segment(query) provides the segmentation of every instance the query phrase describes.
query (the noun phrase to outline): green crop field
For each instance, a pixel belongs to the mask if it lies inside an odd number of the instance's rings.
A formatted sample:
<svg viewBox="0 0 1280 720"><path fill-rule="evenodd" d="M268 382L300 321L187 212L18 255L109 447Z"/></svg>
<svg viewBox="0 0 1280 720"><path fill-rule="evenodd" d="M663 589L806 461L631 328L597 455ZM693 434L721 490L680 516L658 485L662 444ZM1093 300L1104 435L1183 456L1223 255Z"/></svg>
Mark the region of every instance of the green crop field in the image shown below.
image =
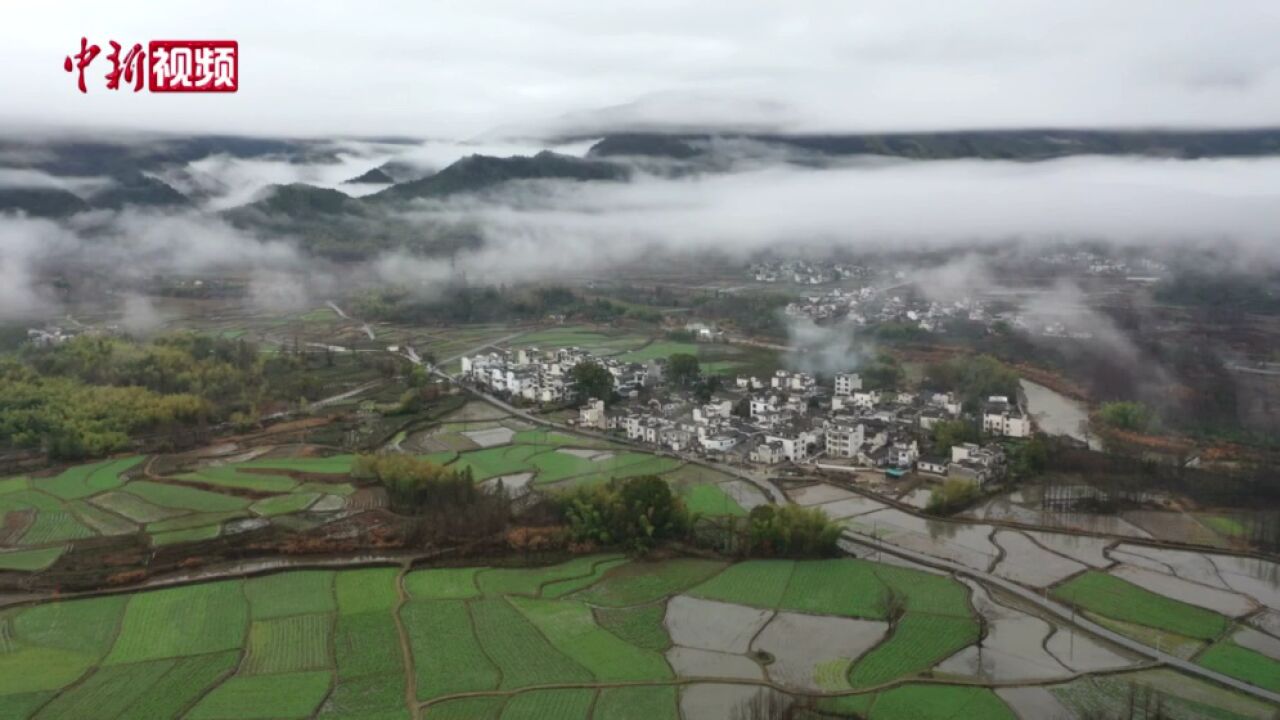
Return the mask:
<svg viewBox="0 0 1280 720"><path fill-rule="evenodd" d="M759 560L740 563L730 566L721 573L692 589L689 594L707 599L765 608L777 608L783 598L796 563L784 560Z"/></svg>
<svg viewBox="0 0 1280 720"><path fill-rule="evenodd" d="M192 720L223 720L289 718L305 718L311 716L320 705L328 693L332 679L330 673L322 671L260 676L235 676L225 681L200 700L186 717Z"/></svg>
<svg viewBox="0 0 1280 720"><path fill-rule="evenodd" d="M174 509L201 512L224 512L246 509L252 503L248 499L206 491L190 487L146 481L134 481L125 485L123 490L157 506Z"/></svg>
<svg viewBox="0 0 1280 720"><path fill-rule="evenodd" d="M216 524L151 534L152 545L157 546L202 541L216 538L220 534L221 526Z"/></svg>
<svg viewBox="0 0 1280 720"><path fill-rule="evenodd" d="M1067 603L1122 621L1165 630L1189 637L1211 640L1222 635L1230 621L1222 615L1151 592L1128 582L1099 571L1089 571L1058 586L1052 591L1054 597Z"/></svg>
<svg viewBox="0 0 1280 720"><path fill-rule="evenodd" d="M683 499L688 510L692 512L707 516L746 516L746 510L717 484L692 484L680 487L680 495Z"/></svg>
<svg viewBox="0 0 1280 720"><path fill-rule="evenodd" d="M238 464L236 468L265 468L315 474L349 475L355 455L343 454L320 458L299 458L257 459Z"/></svg>
<svg viewBox="0 0 1280 720"><path fill-rule="evenodd" d="M679 720L679 714L676 687L643 687L606 688L599 691L593 709L592 720Z"/></svg>
<svg viewBox="0 0 1280 720"><path fill-rule="evenodd" d="M306 614L253 622L250 626L246 656L240 672L246 675L289 673L311 670L323 670L331 664L329 652L333 621L330 614Z"/></svg>
<svg viewBox="0 0 1280 720"><path fill-rule="evenodd" d="M395 585L398 569L397 568L369 568L343 571L337 574L334 582L339 612L343 614L357 614L369 612L390 611L394 608L398 601Z"/></svg>
<svg viewBox="0 0 1280 720"><path fill-rule="evenodd" d="M626 558L607 558L599 560L593 565L590 574L574 578L565 578L549 582L542 586L540 596L546 598L560 598L588 587L596 583L608 572L627 563Z"/></svg>
<svg viewBox="0 0 1280 720"><path fill-rule="evenodd" d="M62 545L48 548L4 552L0 553L0 569L7 570L32 571L38 571L49 567L62 555L66 548Z"/></svg>
<svg viewBox="0 0 1280 720"><path fill-rule="evenodd" d="M127 458L77 466L68 469L57 476L33 481L38 489L66 500L83 498L105 491L117 488L125 483L119 476L143 461L142 455Z"/></svg>
<svg viewBox="0 0 1280 720"><path fill-rule="evenodd" d="M250 506L250 511L259 516L269 517L300 512L308 508L320 498L319 494L313 493L296 493L292 494L275 496L257 501Z"/></svg>
<svg viewBox="0 0 1280 720"><path fill-rule="evenodd" d="M897 678L913 675L930 667L978 639L979 629L977 622L971 618L952 617L909 612L898 621L887 639L867 653L852 666L849 678L851 685L856 688L875 686Z"/></svg>
<svg viewBox="0 0 1280 720"><path fill-rule="evenodd" d="M725 568L726 563L697 559L678 559L659 563L636 562L627 564L609 571L602 580L583 591L572 596L593 605L609 607L620 607L649 604L694 586Z"/></svg>
<svg viewBox="0 0 1280 720"><path fill-rule="evenodd" d="M487 595L522 595L537 596L544 586L569 581L593 578L597 576L596 566L604 562L621 559L619 556L596 555L580 557L558 565L540 568L529 568L513 569L501 568L484 570L477 575L476 582L480 591Z"/></svg>
<svg viewBox="0 0 1280 720"><path fill-rule="evenodd" d="M458 568L419 570L403 576L408 599L402 606L397 592L398 568L292 572L0 609L0 718L334 718L410 720L405 694L412 683L426 718L600 718L604 720L675 720L681 683L664 656L671 643L664 622L667 600L681 592L708 590L722 599L834 616L875 616L880 591L890 586L904 594L908 610L884 640L848 667L848 681L856 688L891 687L857 696L824 697L820 709L833 714L857 712L870 719L1012 717L1008 708L988 687L921 684L910 680L976 639L979 624L968 614L965 587L948 578L857 560L744 562L732 566L705 560L627 561L617 556L588 556L545 568ZM1272 688L1278 663L1223 640L1196 659L1200 664ZM1227 700L1179 700L1178 708L1216 717L1219 704L1237 707L1249 698L1221 689ZM412 665L403 663L402 641L407 643ZM1184 676L1165 669L1175 687Z"/></svg>
<svg viewBox="0 0 1280 720"><path fill-rule="evenodd" d="M338 614L334 631L334 658L339 678L356 678L370 675L402 673L401 653L388 651L398 646L398 633L393 615L389 612L369 612L357 614Z"/></svg>
<svg viewBox="0 0 1280 720"><path fill-rule="evenodd" d="M593 613L600 626L616 635L623 640L638 647L651 650L665 650L671 643L664 623L665 605L656 603L651 605L636 606L621 608L596 608Z"/></svg>
<svg viewBox="0 0 1280 720"><path fill-rule="evenodd" d="M411 630L410 637L417 677L418 698L425 700L449 694L496 689L500 678L499 672L483 651L474 631L467 604L460 600L442 600L420 601L414 600L402 609L402 616Z"/></svg>
<svg viewBox="0 0 1280 720"><path fill-rule="evenodd" d="M478 596L480 591L476 583L476 575L485 569L476 567L448 568L420 570L409 573L405 578L405 588L413 599L465 599Z"/></svg>
<svg viewBox="0 0 1280 720"><path fill-rule="evenodd" d="M1280 692L1280 662L1255 651L1240 646L1229 640L1223 640L1210 647L1196 659L1197 663L1205 667L1242 680L1251 684L1276 692Z"/></svg>
<svg viewBox="0 0 1280 720"><path fill-rule="evenodd" d="M583 667L589 669L601 682L655 680L671 679L671 671L661 654L633 646L597 625L591 611L585 604L561 600L542 600L516 597L509 599L511 603L535 625L554 647Z"/></svg>
<svg viewBox="0 0 1280 720"><path fill-rule="evenodd" d="M64 511L42 511L37 512L35 522L21 536L19 543L23 545L41 545L66 542L95 536L93 530L81 523L72 513Z"/></svg>
<svg viewBox="0 0 1280 720"><path fill-rule="evenodd" d="M238 648L243 644L248 622L248 605L239 581L223 581L138 593L129 597L121 626L119 639L104 662L111 664L208 653Z"/></svg>
<svg viewBox="0 0 1280 720"><path fill-rule="evenodd" d="M284 493L292 490L297 486L298 482L284 475L258 474L243 471L235 467L206 467L196 472L178 476L179 480L232 488L241 488L274 493Z"/></svg>
<svg viewBox="0 0 1280 720"><path fill-rule="evenodd" d="M147 501L135 495L125 492L107 492L91 499L91 503L124 517L134 522L143 524L161 521L182 515L187 511L163 507Z"/></svg>
<svg viewBox="0 0 1280 720"><path fill-rule="evenodd" d="M470 603L476 633L486 654L496 663L501 673L501 688L510 689L561 682L592 682L593 674L553 647L529 621L504 598L484 598Z"/></svg>
<svg viewBox="0 0 1280 720"><path fill-rule="evenodd" d="M69 501L66 506L80 521L100 535L109 536L127 534L139 531L138 525L116 514L109 512L82 500Z"/></svg>
<svg viewBox="0 0 1280 720"><path fill-rule="evenodd" d="M501 714L502 720L588 720L596 691L587 689L550 689L522 693L513 697L508 701Z"/></svg>

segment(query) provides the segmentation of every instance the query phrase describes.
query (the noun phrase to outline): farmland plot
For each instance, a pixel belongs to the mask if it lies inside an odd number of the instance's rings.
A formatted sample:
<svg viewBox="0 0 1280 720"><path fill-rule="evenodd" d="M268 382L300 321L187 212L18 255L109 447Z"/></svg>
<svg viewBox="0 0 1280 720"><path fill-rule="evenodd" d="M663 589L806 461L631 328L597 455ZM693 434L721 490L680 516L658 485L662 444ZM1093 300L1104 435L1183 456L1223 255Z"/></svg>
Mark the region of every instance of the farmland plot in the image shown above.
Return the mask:
<svg viewBox="0 0 1280 720"><path fill-rule="evenodd" d="M1208 668L1245 681L1253 685L1273 691L1280 692L1280 663L1259 652L1241 646L1230 640L1224 640L1213 645L1196 659L1197 663Z"/></svg>
<svg viewBox="0 0 1280 720"><path fill-rule="evenodd" d="M486 598L470 602L476 634L485 652L497 665L501 673L501 688L513 689L535 685L570 682L592 682L593 674L554 648L523 615L502 598Z"/></svg>
<svg viewBox="0 0 1280 720"><path fill-rule="evenodd" d="M244 593L249 600L252 618L258 620L310 613L329 613L337 608L333 589L335 572L315 569L315 571L294 571L245 579Z"/></svg>
<svg viewBox="0 0 1280 720"><path fill-rule="evenodd" d="M766 652L774 658L774 662L767 666L766 671L773 681L787 687L814 691L838 689L824 685L824 675L820 670L838 667L846 671L838 673L842 682L850 664L879 642L888 629L888 624L883 622L779 612L755 638L751 645L752 649Z"/></svg>
<svg viewBox="0 0 1280 720"><path fill-rule="evenodd" d="M442 600L420 601L416 600L407 604L400 612L409 631L417 679L418 697L424 700L454 693L496 689L501 675L486 656L472 628L472 621L466 604L460 600ZM538 657L526 658L525 663L537 665ZM505 602L499 599L491 602Z"/></svg>
<svg viewBox="0 0 1280 720"><path fill-rule="evenodd" d="M465 599L479 596L480 592L475 581L476 574L486 569L475 567L449 568L418 570L405 575L404 586L413 599Z"/></svg>
<svg viewBox="0 0 1280 720"><path fill-rule="evenodd" d="M1110 570L1109 574L1152 592L1232 617L1237 617L1254 611L1258 607L1251 599L1233 592L1219 589L1148 569L1123 564Z"/></svg>
<svg viewBox="0 0 1280 720"><path fill-rule="evenodd" d="M187 717L193 720L226 720L282 718L307 718L317 710L329 691L331 680L330 672L319 671L265 676L234 676L215 688L198 702Z"/></svg>
<svg viewBox="0 0 1280 720"><path fill-rule="evenodd" d="M369 612L386 611L393 609L398 601L395 585L399 570L390 567L347 570L337 573L334 584L339 612L343 614L356 614Z"/></svg>
<svg viewBox="0 0 1280 720"><path fill-rule="evenodd" d="M1052 594L1060 600L1122 621L1145 625L1195 638L1214 639L1226 629L1227 620L1222 615L1151 592L1125 581L1097 571L1090 571L1055 588Z"/></svg>
<svg viewBox="0 0 1280 720"><path fill-rule="evenodd" d="M1054 629L1048 622L1023 612L1009 608L994 602L982 586L970 582L974 605L986 621L987 633L980 648L970 645L939 664L936 669L943 673L976 677L1000 681L1035 680L1068 676L1072 673L1045 650L1042 643Z"/></svg>
<svg viewBox="0 0 1280 720"><path fill-rule="evenodd" d="M671 599L667 605L665 623L672 642L680 646L737 654L748 653L751 640L773 615L773 611L679 595Z"/></svg>
<svg viewBox="0 0 1280 720"><path fill-rule="evenodd" d="M616 682L670 679L670 671L659 654L630 645L597 625L590 609L585 604L563 600L542 600L510 597L510 602L536 626L555 648L592 672L600 682Z"/></svg>
<svg viewBox="0 0 1280 720"><path fill-rule="evenodd" d="M750 658L741 655L675 645L666 651L665 656L672 669L682 678L757 680L765 680L763 668Z"/></svg>
<svg viewBox="0 0 1280 720"><path fill-rule="evenodd" d="M977 640L979 628L976 622L969 618L950 617L909 612L899 620L887 640L863 656L853 667L850 673L850 683L854 688L878 685L900 677L913 675L932 666L939 661Z"/></svg>
<svg viewBox="0 0 1280 720"><path fill-rule="evenodd" d="M522 693L513 697L508 701L501 714L502 720L588 720L596 691L587 689L549 689Z"/></svg>
<svg viewBox="0 0 1280 720"><path fill-rule="evenodd" d="M595 608L593 613L597 622L604 628L630 644L649 650L663 650L670 645L671 641L663 623L665 608L662 604L657 603L649 605L620 608Z"/></svg>
<svg viewBox="0 0 1280 720"><path fill-rule="evenodd" d="M338 614L334 634L334 651L337 674L340 680L373 675L403 675L401 654L394 650L398 648L399 638L395 622L391 614L386 612L369 612L358 614Z"/></svg>
<svg viewBox="0 0 1280 720"><path fill-rule="evenodd" d="M252 622L249 630L247 654L240 672L245 675L284 673L326 669L331 663L329 650L333 621L331 614L308 614Z"/></svg>
<svg viewBox="0 0 1280 720"><path fill-rule="evenodd" d="M1005 552L993 570L996 575L1017 582L1039 588L1049 586L1086 569L1086 565L1045 550L1020 532L1002 530L995 533L994 540Z"/></svg>
<svg viewBox="0 0 1280 720"><path fill-rule="evenodd" d="M621 688L606 688L599 691L592 713L593 720L679 720L678 711L677 691L675 687L623 687Z"/></svg>
<svg viewBox="0 0 1280 720"><path fill-rule="evenodd" d="M776 608L782 600L795 565L794 561L778 560L761 560L744 562L732 565L716 576L692 589L689 594L698 597L743 605L767 608Z"/></svg>
<svg viewBox="0 0 1280 720"><path fill-rule="evenodd" d="M574 596L592 605L610 607L620 607L649 604L698 584L726 567L726 563L708 560L683 558L658 563L646 562L633 562L614 569L606 574L602 580Z"/></svg>
<svg viewBox="0 0 1280 720"><path fill-rule="evenodd" d="M137 593L128 598L119 638L104 663L109 664L134 662L144 660L202 654L238 648L242 645L248 618L247 603L238 581L223 581Z"/></svg>
<svg viewBox="0 0 1280 720"><path fill-rule="evenodd" d="M1114 562L1103 552L1115 541L1111 539L1032 530L1023 530L1022 532L1047 549L1081 563L1097 568L1109 567Z"/></svg>

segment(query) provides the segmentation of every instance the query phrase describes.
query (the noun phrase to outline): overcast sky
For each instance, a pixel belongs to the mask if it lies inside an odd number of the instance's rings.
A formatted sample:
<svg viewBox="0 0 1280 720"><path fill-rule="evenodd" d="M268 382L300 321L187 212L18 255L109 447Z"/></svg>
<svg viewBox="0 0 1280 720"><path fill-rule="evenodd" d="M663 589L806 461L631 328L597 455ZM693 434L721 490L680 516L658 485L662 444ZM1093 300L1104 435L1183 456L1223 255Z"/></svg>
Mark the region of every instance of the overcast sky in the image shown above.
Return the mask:
<svg viewBox="0 0 1280 720"><path fill-rule="evenodd" d="M1280 124L1280 2L1274 0L1064 0L753 2L734 0L603 2L597 0L333 1L111 2L80 1L13 4L0 25L0 122L9 127L75 127L289 134L392 134L462 138L502 132L589 130L621 123L736 125L799 131L838 131L1030 126L1252 126ZM105 53L90 67L89 94L81 96L61 60L77 49L82 35L105 48L110 38L127 45L154 39L235 39L241 43L241 91L234 96L148 94L104 89Z"/></svg>

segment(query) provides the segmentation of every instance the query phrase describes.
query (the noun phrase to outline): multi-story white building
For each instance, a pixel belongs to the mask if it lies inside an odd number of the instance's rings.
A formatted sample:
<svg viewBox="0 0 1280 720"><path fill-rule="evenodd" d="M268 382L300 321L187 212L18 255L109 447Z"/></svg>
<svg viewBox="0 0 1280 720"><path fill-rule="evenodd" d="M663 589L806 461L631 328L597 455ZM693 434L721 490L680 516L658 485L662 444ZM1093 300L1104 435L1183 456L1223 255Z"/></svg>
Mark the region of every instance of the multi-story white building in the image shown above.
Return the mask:
<svg viewBox="0 0 1280 720"><path fill-rule="evenodd" d="M1031 426L1030 419L1022 413L1017 406L1009 402L1008 398L1004 396L991 396L985 406L983 413L983 430L988 433L1010 437L1028 437L1031 433Z"/></svg>
<svg viewBox="0 0 1280 720"><path fill-rule="evenodd" d="M855 373L836 373L834 381L834 395L841 397L847 397L862 389L862 380L859 374Z"/></svg>
<svg viewBox="0 0 1280 720"><path fill-rule="evenodd" d="M856 424L833 424L828 426L825 431L825 450L828 457L841 458L855 458L863 447L865 428L860 422Z"/></svg>

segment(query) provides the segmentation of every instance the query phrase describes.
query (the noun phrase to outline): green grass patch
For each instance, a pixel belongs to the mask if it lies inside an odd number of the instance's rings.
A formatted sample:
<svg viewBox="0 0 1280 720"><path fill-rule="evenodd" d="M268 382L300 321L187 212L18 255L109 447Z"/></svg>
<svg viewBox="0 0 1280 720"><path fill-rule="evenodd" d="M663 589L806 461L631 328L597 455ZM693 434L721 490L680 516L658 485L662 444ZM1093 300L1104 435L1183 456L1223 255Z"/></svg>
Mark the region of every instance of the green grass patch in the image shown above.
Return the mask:
<svg viewBox="0 0 1280 720"><path fill-rule="evenodd" d="M1212 646L1197 658L1197 664L1274 692L1280 692L1280 663L1267 656L1247 648L1240 646L1229 640L1224 640Z"/></svg>
<svg viewBox="0 0 1280 720"><path fill-rule="evenodd" d="M535 625L554 647L583 667L589 669L600 682L618 682L668 679L672 677L670 669L661 654L631 645L596 624L590 608L582 603L563 600L547 600L517 597L510 599L511 603Z"/></svg>
<svg viewBox="0 0 1280 720"><path fill-rule="evenodd" d="M405 576L405 587L412 598L444 600L451 599L466 599L479 596L480 592L475 580L476 574L486 569L477 567L467 567L465 568L445 568L414 571Z"/></svg>
<svg viewBox="0 0 1280 720"><path fill-rule="evenodd" d="M396 579L399 573L398 568L387 567L347 570L337 573L335 583L338 611L343 614L357 614L369 612L389 612L396 606L398 599L396 588Z"/></svg>
<svg viewBox="0 0 1280 720"><path fill-rule="evenodd" d="M104 654L111 646L127 602L127 597L119 595L68 601L56 601L34 606L18 612L11 620L13 636L21 645L36 647L52 647L97 656Z"/></svg>
<svg viewBox="0 0 1280 720"><path fill-rule="evenodd" d="M248 605L238 581L221 581L150 591L131 595L128 599L119 637L106 660L106 664L127 663L161 658L203 654L238 648L243 644L248 618Z"/></svg>
<svg viewBox="0 0 1280 720"><path fill-rule="evenodd" d="M246 675L285 673L326 669L330 664L329 650L333 621L329 614L307 614L254 622L250 625L246 656L240 672Z"/></svg>
<svg viewBox="0 0 1280 720"><path fill-rule="evenodd" d="M873 567L876 577L904 597L909 611L969 618L972 614L969 602L969 588L953 578L911 569L882 564L872 564L862 560L844 560L851 563L862 563Z"/></svg>
<svg viewBox="0 0 1280 720"><path fill-rule="evenodd" d="M26 510L35 510L43 512L61 512L63 508L62 502L52 496L33 490L16 489L0 496L0 517L5 513Z"/></svg>
<svg viewBox="0 0 1280 720"><path fill-rule="evenodd" d="M690 590L689 594L701 598L765 608L777 608L784 596L796 563L788 560L756 560L743 562L732 565L716 576Z"/></svg>
<svg viewBox="0 0 1280 720"><path fill-rule="evenodd" d="M605 688L600 690L593 709L592 716L593 720L679 720L679 713L676 687L639 687Z"/></svg>
<svg viewBox="0 0 1280 720"><path fill-rule="evenodd" d="M665 605L660 602L648 605L619 608L595 608L593 612L596 620L599 625L631 645L645 649L659 651L667 649L671 642L664 623Z"/></svg>
<svg viewBox="0 0 1280 720"><path fill-rule="evenodd" d="M199 702L186 717L192 720L225 720L309 717L315 712L328 693L331 680L330 672L312 672L263 676L237 676L229 679L214 689Z"/></svg>
<svg viewBox="0 0 1280 720"><path fill-rule="evenodd" d="M1209 645L1207 641L1188 637L1167 631L1133 623L1128 623L1086 611L1082 614L1087 618L1118 633L1154 648L1158 648L1163 652L1188 660Z"/></svg>
<svg viewBox="0 0 1280 720"><path fill-rule="evenodd" d="M589 689L548 689L522 693L509 699L501 714L502 720L588 720L596 691Z"/></svg>
<svg viewBox="0 0 1280 720"><path fill-rule="evenodd" d="M456 693L496 689L499 683L499 672L486 656L474 632L466 603L461 600L416 601L407 604L400 612L409 631L416 673L418 698L424 700ZM531 658L529 662L536 663L538 658Z"/></svg>
<svg viewBox="0 0 1280 720"><path fill-rule="evenodd" d="M777 607L806 613L879 619L886 618L886 609L882 601L886 588L876 575L876 566L864 561L852 559L834 559L796 562L794 570Z"/></svg>
<svg viewBox="0 0 1280 720"><path fill-rule="evenodd" d="M296 488L296 492L301 493L308 493L327 494L345 497L348 497L356 492L357 488L353 485L349 483L323 482L308 482L301 485Z"/></svg>
<svg viewBox="0 0 1280 720"><path fill-rule="evenodd" d="M908 613L897 622L891 635L883 642L868 652L852 666L849 677L850 684L856 688L876 686L898 678L910 676L927 669L978 639L979 627L974 619L915 613Z"/></svg>
<svg viewBox="0 0 1280 720"><path fill-rule="evenodd" d="M515 445L513 446L499 446L460 454L451 467L471 469L473 476L477 481L522 472L530 472L537 469L529 460L539 452L548 452L545 448L526 445Z"/></svg>
<svg viewBox="0 0 1280 720"><path fill-rule="evenodd" d="M694 586L719 572L726 567L726 563L700 559L683 558L661 562L632 562L611 570L598 582L574 596L590 604L607 607L620 607L649 604Z"/></svg>
<svg viewBox="0 0 1280 720"><path fill-rule="evenodd" d="M1229 538L1235 538L1245 536L1247 531L1244 524L1238 519L1234 517L1226 515L1198 515L1197 518L1200 522L1219 534Z"/></svg>
<svg viewBox="0 0 1280 720"><path fill-rule="evenodd" d="M335 571L319 570L285 572L245 579L245 594L249 601L251 616L254 620L259 620L304 614L333 612L336 608L334 592Z"/></svg>
<svg viewBox="0 0 1280 720"><path fill-rule="evenodd" d="M1212 640L1224 633L1230 621L1220 614L1157 594L1105 573L1091 570L1070 580L1054 589L1051 594L1059 600L1114 619L1169 631L1189 637Z"/></svg>
<svg viewBox="0 0 1280 720"><path fill-rule="evenodd" d="M0 553L0 569L33 572L47 569L65 552L66 546L57 546L47 548L6 552Z"/></svg>
<svg viewBox="0 0 1280 720"><path fill-rule="evenodd" d="M698 514L711 517L732 516L742 517L747 514L746 510L717 484L694 484L681 487L679 493L689 511Z"/></svg>
<svg viewBox="0 0 1280 720"><path fill-rule="evenodd" d="M510 689L555 683L592 682L593 674L553 647L523 615L503 598L485 598L471 602L472 617L476 633L484 650L501 671L501 689Z"/></svg>
<svg viewBox="0 0 1280 720"><path fill-rule="evenodd" d="M178 480L203 483L224 487L255 490L260 492L285 493L294 489L298 483L289 476L269 474L254 474L250 472L242 472L239 468L231 466L201 468L197 472L178 476Z"/></svg>
<svg viewBox="0 0 1280 720"><path fill-rule="evenodd" d="M134 495L152 504L167 508L179 509L200 512L224 512L246 509L251 501L243 498L220 494L186 486L165 484L148 481L134 481L124 485L124 491Z"/></svg>

